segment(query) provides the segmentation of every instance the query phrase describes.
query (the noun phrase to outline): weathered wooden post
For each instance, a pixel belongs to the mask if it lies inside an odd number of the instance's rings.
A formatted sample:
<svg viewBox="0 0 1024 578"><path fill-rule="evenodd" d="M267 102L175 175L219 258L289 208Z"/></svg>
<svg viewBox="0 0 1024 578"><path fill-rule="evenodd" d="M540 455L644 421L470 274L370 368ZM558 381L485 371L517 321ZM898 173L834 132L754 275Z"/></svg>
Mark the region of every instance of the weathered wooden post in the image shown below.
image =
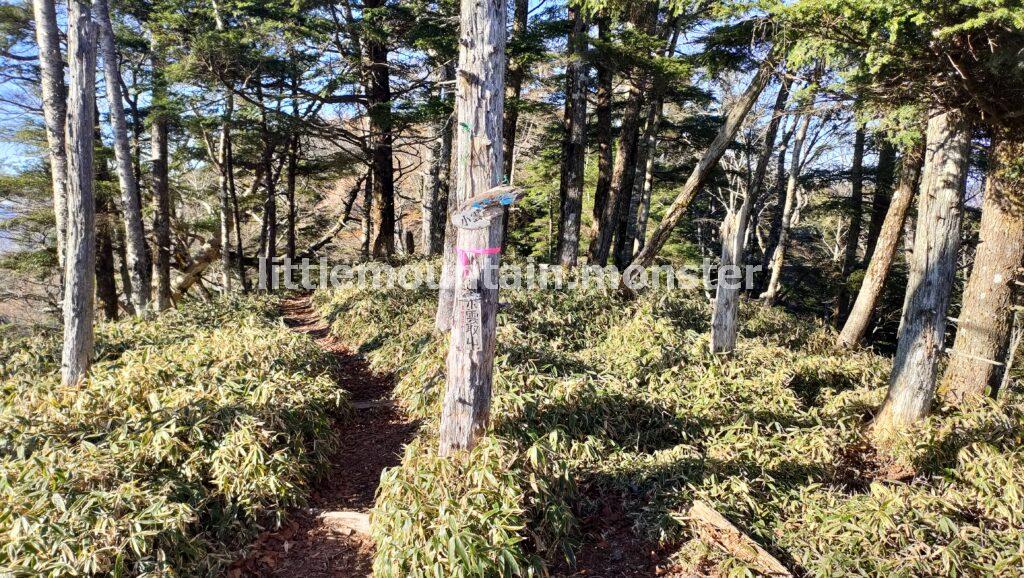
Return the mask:
<svg viewBox="0 0 1024 578"><path fill-rule="evenodd" d="M455 291L445 394L440 429L440 455L447 455L472 448L485 431L489 414L495 343L498 288L497 284L503 228L502 219L493 217L503 203L510 203L516 196L500 188L503 171L503 127L506 26L506 8L504 0L461 0L459 65L457 76L456 112L457 128L456 192L457 212L449 212L458 227L456 265L454 272Z"/></svg>

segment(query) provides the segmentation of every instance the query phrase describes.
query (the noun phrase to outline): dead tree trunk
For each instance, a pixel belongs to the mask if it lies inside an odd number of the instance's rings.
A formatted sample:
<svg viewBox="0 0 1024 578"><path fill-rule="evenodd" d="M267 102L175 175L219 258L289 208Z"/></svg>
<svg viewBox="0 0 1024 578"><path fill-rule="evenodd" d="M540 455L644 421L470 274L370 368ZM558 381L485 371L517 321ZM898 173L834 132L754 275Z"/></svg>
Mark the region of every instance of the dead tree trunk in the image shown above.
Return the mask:
<svg viewBox="0 0 1024 578"><path fill-rule="evenodd" d="M458 451L472 449L486 430L489 416L498 302L497 268L500 264L500 245L503 235L502 218L493 218L488 226L480 229L460 229L458 234L459 272L447 368L446 390L440 426L440 455L450 455ZM502 128L504 101L505 41L505 2L497 0L461 0L460 54L457 103L458 136L457 197L459 201L484 193L502 181Z"/></svg>
<svg viewBox="0 0 1024 578"><path fill-rule="evenodd" d="M120 88L121 80L107 0L94 0L93 4L98 31L99 51L104 63L104 77L110 116L111 131L113 136L116 167L121 193L121 203L124 220L126 265L129 272L131 302L136 315L142 315L149 306L152 280L138 186L134 169L123 101Z"/></svg>
<svg viewBox="0 0 1024 578"><path fill-rule="evenodd" d="M582 10L570 5L569 13L573 26L568 39L570 61L566 73L566 101L563 120L565 133L563 144L563 160L560 185L560 199L561 203L557 249L559 263L566 267L576 267L578 257L581 225L586 147L586 120L587 94L586 85L587 73L584 58L587 48L586 30L587 22Z"/></svg>
<svg viewBox="0 0 1024 578"><path fill-rule="evenodd" d="M779 233L779 238L770 262L770 275L766 290L759 297L764 300L766 305L773 305L777 298L781 283L781 274L786 252L789 234L798 200L797 196L803 157L803 147L812 117L808 112L800 122L796 133L791 156L791 164L787 180L786 196Z"/></svg>
<svg viewBox="0 0 1024 578"><path fill-rule="evenodd" d="M172 307L171 294L170 261L171 257L170 216L170 197L168 177L168 114L166 109L168 96L162 49L154 38L151 47L152 53L151 57L153 80L152 92L151 129L151 171L154 208L154 223L153 228L156 247L155 269L156 285L156 310L162 311Z"/></svg>
<svg viewBox="0 0 1024 578"><path fill-rule="evenodd" d="M989 172L982 209L979 243L970 277L965 289L955 342L943 382L944 397L954 403L963 403L988 391L997 393L1006 365L1006 356L1012 330L1014 289L1024 263L1024 189L1019 173L1014 172L1024 156L1024 140L1000 134L994 140L989 157Z"/></svg>
<svg viewBox="0 0 1024 578"><path fill-rule="evenodd" d="M896 161L896 149L894 145L886 140L882 140L879 145L878 160L876 169L875 184L872 201L871 214L867 230L864 262L869 263L872 259L884 221L892 200Z"/></svg>
<svg viewBox="0 0 1024 578"><path fill-rule="evenodd" d="M837 345L844 348L855 348L860 342L867 331L874 311L882 294L887 277L897 251L909 208L916 194L924 157L924 144L909 149L903 157L899 184L890 202L883 222L880 228L870 262L855 302L838 338Z"/></svg>
<svg viewBox="0 0 1024 578"><path fill-rule="evenodd" d="M64 63L61 55L60 34L57 23L55 4L54 0L33 0L33 15L35 23L35 33L38 47L43 113L47 139L52 186L52 192L56 231L56 243L59 267L63 270L65 261L68 164L65 142L65 127L67 112L66 93L64 81Z"/></svg>
<svg viewBox="0 0 1024 578"><path fill-rule="evenodd" d="M711 348L713 353L729 353L735 348L739 299L743 276L737 272L744 264L745 242L752 209L760 194L768 167L774 151L777 134L789 95L789 83L784 78L781 83L766 132L762 151L751 180L751 184L737 213L727 215L723 227L722 250L717 279L716 295L712 315Z"/></svg>
<svg viewBox="0 0 1024 578"><path fill-rule="evenodd" d="M95 69L96 63L95 28L91 19L90 4L82 0L71 0L69 4L68 25L68 48L70 67L70 89L68 93L66 130L67 186L67 226L63 304L64 331L61 369L63 385L77 386L86 376L93 352L94 334L93 330L94 310L96 242L94 179Z"/></svg>
<svg viewBox="0 0 1024 578"><path fill-rule="evenodd" d="M704 184L732 141L750 110L773 75L776 61L770 56L761 66L749 85L726 116L725 122L689 177L682 189L651 236L650 240L634 259L634 264L640 267L650 266L659 252L667 241L672 231L682 218L691 201Z"/></svg>
<svg viewBox="0 0 1024 578"><path fill-rule="evenodd" d="M924 170L918 208L917 230L901 330L886 398L874 421L873 433L881 438L928 415L934 397L937 363L943 347L950 295L955 274L959 247L963 197L967 173L971 137L969 123L956 111L936 114L929 119Z"/></svg>

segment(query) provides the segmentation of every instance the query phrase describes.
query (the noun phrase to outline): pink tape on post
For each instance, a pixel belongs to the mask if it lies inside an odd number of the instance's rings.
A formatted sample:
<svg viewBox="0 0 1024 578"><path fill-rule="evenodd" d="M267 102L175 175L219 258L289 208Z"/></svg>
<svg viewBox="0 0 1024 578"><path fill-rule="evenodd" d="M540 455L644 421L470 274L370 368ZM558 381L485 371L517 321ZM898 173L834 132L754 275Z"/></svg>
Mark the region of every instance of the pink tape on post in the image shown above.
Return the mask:
<svg viewBox="0 0 1024 578"><path fill-rule="evenodd" d="M480 255L489 255L500 254L502 248L498 247L490 247L488 248L467 249L457 248L457 252L460 271L460 277L465 277L468 272L468 266L470 262L469 254Z"/></svg>

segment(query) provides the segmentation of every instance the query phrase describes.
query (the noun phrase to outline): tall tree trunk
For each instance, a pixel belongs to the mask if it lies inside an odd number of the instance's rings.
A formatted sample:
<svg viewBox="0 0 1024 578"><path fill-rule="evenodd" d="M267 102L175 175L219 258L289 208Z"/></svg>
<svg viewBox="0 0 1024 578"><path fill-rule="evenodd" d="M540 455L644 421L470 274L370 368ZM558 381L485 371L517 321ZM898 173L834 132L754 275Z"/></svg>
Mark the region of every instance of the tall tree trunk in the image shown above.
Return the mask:
<svg viewBox="0 0 1024 578"><path fill-rule="evenodd" d="M888 204L888 208L883 222L880 228L870 262L855 302L837 341L837 346L845 348L855 348L860 342L866 333L871 321L872 315L883 292L886 280L898 247L908 212L917 190L924 158L924 144L908 149L903 159L898 187Z"/></svg>
<svg viewBox="0 0 1024 578"><path fill-rule="evenodd" d="M500 253L490 253L495 249L499 250L503 234L502 219L495 217L487 227L480 229L459 229L457 246L464 256L461 264L454 308L455 312L447 361L447 377L440 429L440 455L450 455L458 451L472 449L486 430L489 416L496 332L498 296L497 271L500 264ZM457 142L458 157L457 200L461 201L484 193L501 182L503 165L501 144L504 100L505 40L505 2L498 0L461 0L461 31L457 110L458 126L472 128L459 131Z"/></svg>
<svg viewBox="0 0 1024 578"><path fill-rule="evenodd" d="M602 266L606 265L610 255L614 257L619 265L619 254L626 250L622 247L627 228L628 212L635 168L635 156L646 84L640 77L640 71L634 68L628 97L620 125L608 194L591 252L593 261ZM631 8L636 11L627 24L629 28L648 33L656 17L657 4L649 2L641 2ZM615 251L613 255L613 242Z"/></svg>
<svg viewBox="0 0 1024 578"><path fill-rule="evenodd" d="M664 105L663 90L658 86L651 86L652 93L642 135L637 146L636 168L632 186L633 192L631 197L627 215L627 227L621 251L626 265L631 261L635 250L641 249L644 243L640 237L646 234L646 226L653 186L653 172L656 154L657 133ZM661 54L662 58L670 57L675 51L679 35L679 18L666 24L664 47Z"/></svg>
<svg viewBox="0 0 1024 578"><path fill-rule="evenodd" d="M851 172L851 194L848 200L847 209L850 220L846 235L844 252L840 269L841 281L833 313L833 321L838 328L849 311L850 293L848 287L849 277L859 264L857 259L863 219L863 163L866 134L864 128L858 128L855 134Z"/></svg>
<svg viewBox="0 0 1024 578"><path fill-rule="evenodd" d="M67 186L67 225L63 303L64 330L61 369L63 385L77 386L85 377L93 354L94 332L95 255L96 241L95 220L93 135L95 120L94 100L95 96L96 37L89 3L82 0L70 0L68 11L68 48L70 67L70 89L68 94L66 130Z"/></svg>
<svg viewBox="0 0 1024 578"><path fill-rule="evenodd" d="M264 150L262 161L265 176L264 181L265 194L264 207L264 221L265 237L262 256L265 260L267 275L266 283L268 288L273 288L273 281L276 274L274 264L277 254L277 200L276 181L274 177L273 156L275 146L272 141L273 137L266 126L266 119L264 118L264 128L263 132Z"/></svg>
<svg viewBox="0 0 1024 578"><path fill-rule="evenodd" d="M368 261L370 257L370 251L372 242L373 226L372 214L373 210L373 193L374 187L373 183L374 177L372 164L369 174L365 181L362 201L363 207L363 214L361 224L362 235L360 255L363 261Z"/></svg>
<svg viewBox="0 0 1024 578"><path fill-rule="evenodd" d="M218 152L220 171L219 179L220 223L220 236L223 249L221 254L222 264L222 286L225 293L232 292L231 250L232 227L235 220L232 206L233 200L233 169L230 157L231 126L233 121L234 101L233 90L226 91L225 107L222 120ZM242 261L241 239L239 235L238 252L238 259ZM239 271L240 278L244 278L244 268Z"/></svg>
<svg viewBox="0 0 1024 578"><path fill-rule="evenodd" d="M1006 367L1006 356L1012 330L1014 284L1019 280L1024 258L1024 186L1020 180L1019 167L1024 154L1024 142L1019 135L1002 134L995 137L989 157L989 170L982 209L979 243L968 283L965 289L955 342L943 381L943 393L952 403L965 403L973 397L984 395L986 391L997 392Z"/></svg>
<svg viewBox="0 0 1024 578"><path fill-rule="evenodd" d="M956 269L960 239L963 199L968 167L971 136L969 123L957 111L933 114L928 123L926 156L918 209L917 231L907 290L907 299L887 396L874 421L873 432L879 439L925 417L929 411L934 397L937 364L944 345L947 310Z"/></svg>
<svg viewBox="0 0 1024 578"><path fill-rule="evenodd" d="M391 107L390 68L388 61L389 48L385 41L375 36L366 36L365 41L369 63L367 96L369 108L369 126L372 143L373 185L373 219L374 233L371 249L373 258L385 258L391 256L395 249L395 222L392 117ZM364 3L364 9L375 10L369 17L375 24L383 27L385 16L379 13L385 6L384 0L370 0Z"/></svg>
<svg viewBox="0 0 1024 578"><path fill-rule="evenodd" d="M569 61L566 72L566 100L563 121L564 128L563 153L560 187L560 211L558 247L558 261L564 267L576 267L579 250L586 150L587 92L586 88L587 74L584 58L587 48L587 22L581 8L569 6L569 16L573 23L568 39Z"/></svg>
<svg viewBox="0 0 1024 578"><path fill-rule="evenodd" d="M892 200L896 163L896 147L887 140L882 139L879 145L878 160L876 170L875 182L870 219L867 231L864 262L869 263L872 259L884 221Z"/></svg>
<svg viewBox="0 0 1024 578"><path fill-rule="evenodd" d="M744 264L744 254L748 227L753 206L760 195L769 164L774 152L776 138L789 96L789 82L785 78L781 82L766 131L762 150L753 174L750 186L737 212L728 214L723 222L722 233L722 251L717 276L716 296L712 313L711 348L713 353L730 353L735 348L739 299L743 275L737 273Z"/></svg>
<svg viewBox="0 0 1024 578"><path fill-rule="evenodd" d="M164 69L166 65L162 53L162 49L154 38L151 47L152 52L151 57L153 80L151 118L151 172L154 209L154 222L153 226L156 249L155 267L156 289L156 308L159 312L172 307L170 269L171 247L170 224L170 197L168 177L168 143L167 82Z"/></svg>
<svg viewBox="0 0 1024 578"><path fill-rule="evenodd" d="M728 113L714 140L705 152L656 229L651 235L651 239L637 255L634 261L640 268L650 266L659 252L667 241L672 231L681 219L693 198L705 183L732 141L750 110L773 75L776 62L770 55L756 73L750 84Z"/></svg>
<svg viewBox="0 0 1024 578"><path fill-rule="evenodd" d="M149 306L152 286L151 267L148 256L138 183L133 165L133 159L120 86L121 80L107 0L94 0L93 4L98 31L99 52L103 59L106 90L117 172L121 194L121 204L124 221L126 263L129 274L131 303L136 315L142 315Z"/></svg>
<svg viewBox="0 0 1024 578"><path fill-rule="evenodd" d="M803 149L812 116L808 112L800 122L796 133L791 156L791 164L787 180L786 196L779 233L779 238L771 259L770 275L766 290L760 297L764 300L766 305L773 305L777 298L781 283L781 274L786 252L789 234L796 206L798 201L797 197L800 173L802 165Z"/></svg>
<svg viewBox="0 0 1024 578"><path fill-rule="evenodd" d="M597 262L596 251L599 244L597 240L610 191L613 160L612 141L612 125L613 81L614 71L608 58L599 58L595 66L597 73L597 87L595 108L596 126L595 138L598 150L598 173L594 196L592 215L592 240L589 250L590 263ZM605 14L597 19L599 41L603 44L610 42L610 18Z"/></svg>
<svg viewBox="0 0 1024 578"><path fill-rule="evenodd" d="M787 154L790 142L796 130L796 125L799 121L799 117L794 115L794 125L790 127L788 131L784 131L780 144L776 161L775 196L777 200L776 210L772 213L767 236L763 249L761 264L762 279L761 284L762 288L767 286L770 263L778 243L786 199L786 194L788 179L786 173Z"/></svg>
<svg viewBox="0 0 1024 578"><path fill-rule="evenodd" d="M32 0L35 32L38 47L43 114L48 146L54 211L56 227L56 243L59 267L63 272L65 260L68 174L68 163L65 142L65 125L67 113L66 93L64 81L64 63L61 56L60 39L54 0Z"/></svg>
<svg viewBox="0 0 1024 578"><path fill-rule="evenodd" d="M446 221L450 183L450 174L453 139L454 112L447 105L445 117L433 126L432 143L430 147L430 166L427 185L424 192L423 209L423 239L424 255L433 256L441 254L444 249ZM439 65L439 99L449 105L453 103L451 97L453 93L449 86L455 75L453 65L446 63Z"/></svg>
<svg viewBox="0 0 1024 578"><path fill-rule="evenodd" d="M521 95L523 82L525 77L525 68L522 61L522 54L511 54L508 63L506 77L506 104L503 132L504 154L504 173L505 182L511 183ZM522 45L528 26L529 0L514 0L514 11L510 42L511 46L516 46L516 52L525 52L526 47Z"/></svg>
<svg viewBox="0 0 1024 578"><path fill-rule="evenodd" d="M117 321L119 312L118 294L116 283L116 269L114 259L114 251L113 236L115 224L115 217L109 200L104 198L101 193L96 193L95 198L97 215L96 216L96 297L100 304L103 319L107 321ZM105 179L100 176L96 181L102 183Z"/></svg>
<svg viewBox="0 0 1024 578"><path fill-rule="evenodd" d="M103 150L102 131L99 121L98 106L98 98L93 94L94 127L93 131L95 183L94 190L96 234L96 297L100 306L101 318L107 321L114 321L118 319L119 308L114 257L114 247L115 217L113 203L99 183L111 183L112 179ZM96 41L99 45L99 34L98 26L94 24L97 36Z"/></svg>
<svg viewBox="0 0 1024 578"><path fill-rule="evenodd" d="M296 186L296 181L298 166L299 144L297 135L292 135L289 140L286 174L286 195L288 206L286 241L286 255L289 260L294 261L296 253L296 235L297 207L295 198Z"/></svg>

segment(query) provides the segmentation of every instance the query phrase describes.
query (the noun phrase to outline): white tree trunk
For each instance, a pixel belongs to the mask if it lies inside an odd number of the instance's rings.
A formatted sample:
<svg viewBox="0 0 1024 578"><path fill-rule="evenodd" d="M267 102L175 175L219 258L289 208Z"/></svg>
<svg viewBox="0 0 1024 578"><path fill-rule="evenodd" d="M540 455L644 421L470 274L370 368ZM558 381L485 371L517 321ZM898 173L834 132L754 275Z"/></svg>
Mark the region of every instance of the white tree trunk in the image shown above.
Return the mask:
<svg viewBox="0 0 1024 578"><path fill-rule="evenodd" d="M93 324L94 314L96 241L93 156L96 49L96 36L89 4L82 0L70 0L69 5L68 28L70 71L70 84L66 130L66 157L68 161L68 209L63 309L64 335L62 358L62 382L66 385L77 385L85 377L93 352Z"/></svg>
<svg viewBox="0 0 1024 578"><path fill-rule="evenodd" d="M59 267L63 270L64 265L67 210L67 186L68 170L65 146L65 126L67 110L64 76L64 64L61 56L60 39L54 0L33 0L33 14L36 26L35 32L39 51L42 104L47 140L51 173L53 201L56 227L56 242Z"/></svg>
<svg viewBox="0 0 1024 578"><path fill-rule="evenodd" d="M943 348L950 295L955 274L959 247L962 206L967 174L971 136L969 123L956 111L932 115L928 124L925 164L918 206L917 228L900 334L886 399L874 421L874 433L880 437L924 418L930 409L935 393L937 363Z"/></svg>
<svg viewBox="0 0 1024 578"><path fill-rule="evenodd" d="M105 83L110 116L111 130L113 134L117 173L121 191L121 200L125 229L126 257L131 289L130 295L136 315L142 315L148 307L151 295L151 271L147 251L140 196L133 166L124 108L120 88L121 80L107 0L94 0L95 19L98 29L99 52L102 57Z"/></svg>
<svg viewBox="0 0 1024 578"><path fill-rule="evenodd" d="M472 449L486 430L489 416L497 318L497 269L500 263L500 253L481 253L501 246L503 235L503 220L495 217L485 229L459 229L457 245L462 258L458 266L453 325L447 362L447 379L440 430L440 455ZM503 170L503 124L506 27L506 6L502 0L461 0L461 34L456 106L459 129L457 139L457 186L455 208L464 200L484 193L501 182Z"/></svg>
<svg viewBox="0 0 1024 578"><path fill-rule="evenodd" d="M764 300L766 305L773 305L777 298L781 283L781 273L790 229L792 225L797 204L797 191L802 161L804 144L812 117L808 114L802 119L796 134L791 157L791 165L787 182L786 196L780 228L778 241L770 262L770 279L766 290L760 297Z"/></svg>
<svg viewBox="0 0 1024 578"><path fill-rule="evenodd" d="M713 353L729 353L735 348L739 299L743 276L735 274L743 267L748 225L753 207L760 195L767 170L775 148L775 142L789 93L788 80L782 79L766 132L762 151L751 180L751 184L738 211L727 215L723 223L721 256L717 278L716 297L712 314L711 348Z"/></svg>

